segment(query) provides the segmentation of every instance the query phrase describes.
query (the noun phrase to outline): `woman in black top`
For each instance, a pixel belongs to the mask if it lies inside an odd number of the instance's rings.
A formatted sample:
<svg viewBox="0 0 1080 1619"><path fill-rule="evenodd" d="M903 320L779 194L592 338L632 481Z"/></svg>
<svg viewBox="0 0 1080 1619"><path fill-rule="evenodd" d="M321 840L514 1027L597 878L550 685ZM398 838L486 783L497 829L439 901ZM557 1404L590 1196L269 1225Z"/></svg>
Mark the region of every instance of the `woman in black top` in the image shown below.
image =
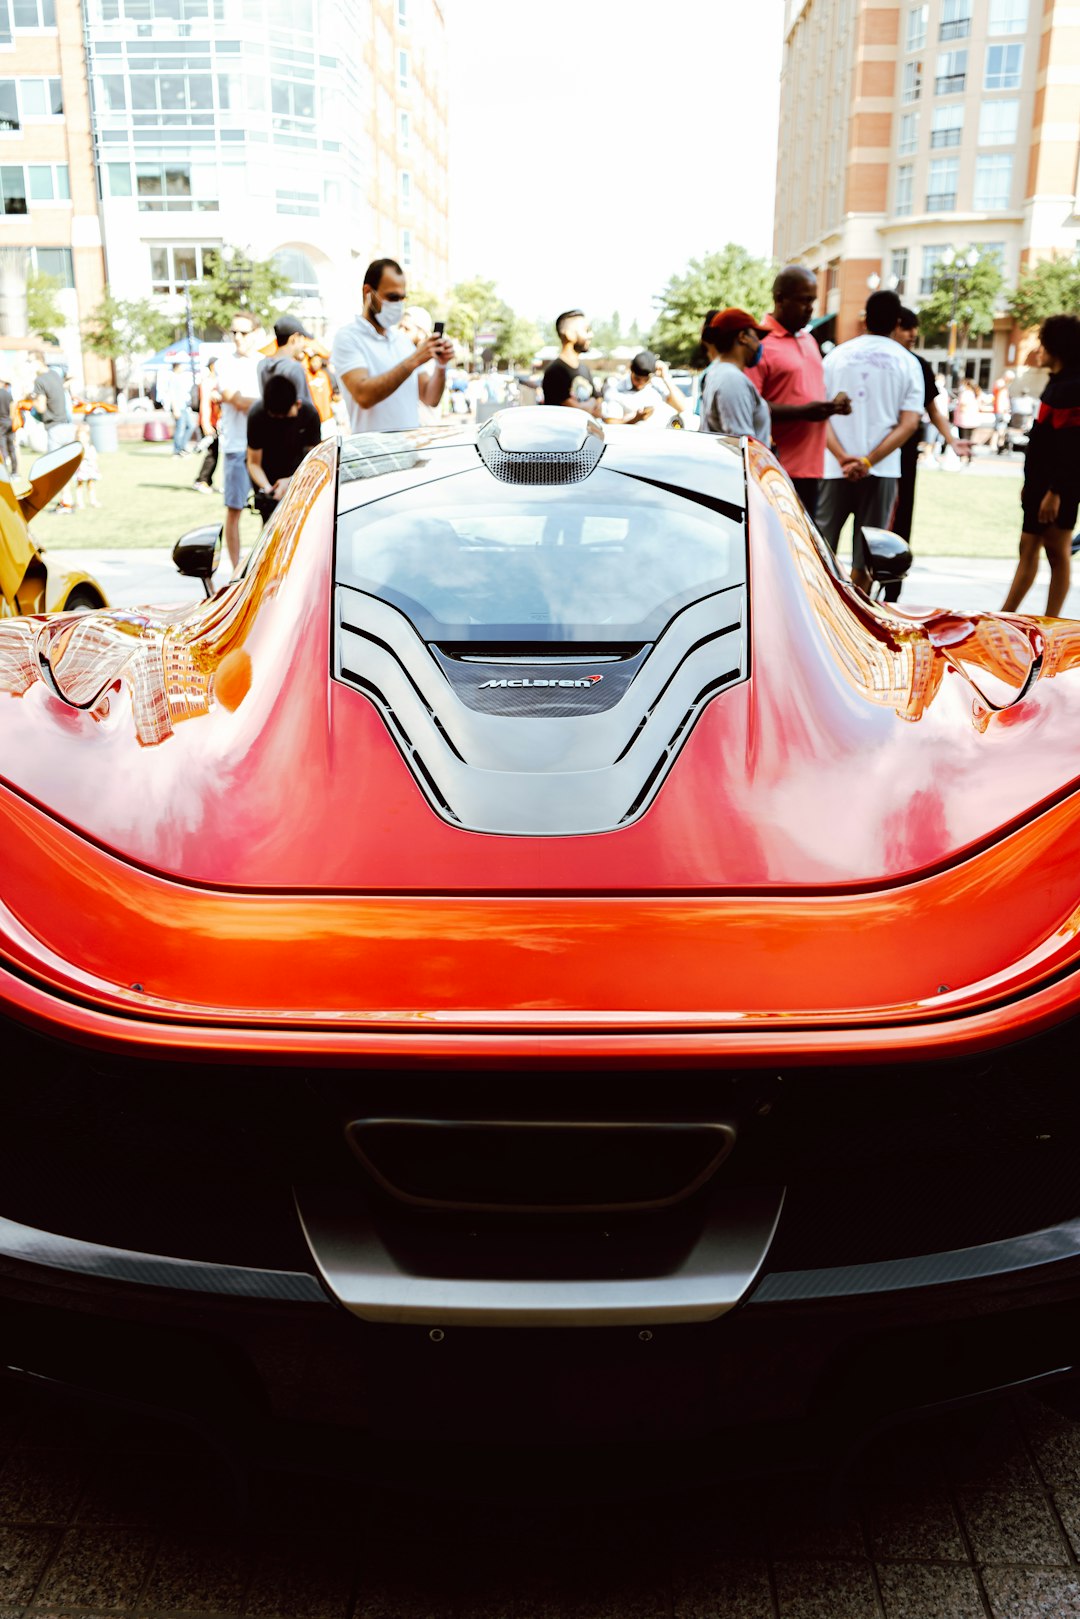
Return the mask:
<svg viewBox="0 0 1080 1619"><path fill-rule="evenodd" d="M1072 539L1080 503L1080 319L1067 315L1049 317L1040 330L1041 362L1050 373L1025 454L1025 479L1021 495L1023 522L1018 565L1002 611L1016 611L1036 578L1040 550L1045 550L1051 570L1046 616L1059 616L1069 589Z"/></svg>

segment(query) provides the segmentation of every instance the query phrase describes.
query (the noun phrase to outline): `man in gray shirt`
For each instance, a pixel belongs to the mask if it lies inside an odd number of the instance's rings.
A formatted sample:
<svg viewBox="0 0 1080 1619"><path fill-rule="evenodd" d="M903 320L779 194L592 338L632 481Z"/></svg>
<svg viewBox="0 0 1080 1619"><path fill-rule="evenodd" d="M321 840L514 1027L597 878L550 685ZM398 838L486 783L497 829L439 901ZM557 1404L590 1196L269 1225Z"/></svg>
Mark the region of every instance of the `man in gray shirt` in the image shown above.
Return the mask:
<svg viewBox="0 0 1080 1619"><path fill-rule="evenodd" d="M705 372L702 380L701 431L751 437L768 447L770 443L770 409L745 373L746 369L757 364L767 329L758 325L745 310L730 308L716 312L708 320L702 334L703 344L716 356Z"/></svg>
<svg viewBox="0 0 1080 1619"><path fill-rule="evenodd" d="M62 447L73 441L75 437L75 429L68 417L68 409L63 380L57 371L48 366L41 351L33 351L30 356L36 374L33 389L34 406L46 430L47 448L51 450Z"/></svg>
<svg viewBox="0 0 1080 1619"><path fill-rule="evenodd" d="M302 359L307 343L312 340L311 335L298 320L290 316L282 316L273 326L278 347L277 352L258 361L258 379L260 394L265 395L266 382L271 375L287 375L293 382L300 402L312 403L307 371Z"/></svg>

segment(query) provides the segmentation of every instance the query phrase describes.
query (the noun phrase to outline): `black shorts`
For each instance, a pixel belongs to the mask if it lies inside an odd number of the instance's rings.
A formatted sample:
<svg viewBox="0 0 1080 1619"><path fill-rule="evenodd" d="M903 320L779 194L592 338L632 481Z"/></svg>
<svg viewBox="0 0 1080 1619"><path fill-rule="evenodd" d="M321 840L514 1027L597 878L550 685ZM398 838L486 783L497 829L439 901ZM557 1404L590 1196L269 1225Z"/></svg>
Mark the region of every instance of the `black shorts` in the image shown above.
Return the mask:
<svg viewBox="0 0 1080 1619"><path fill-rule="evenodd" d="M1040 523L1038 515L1041 502L1046 490L1044 485L1025 483L1021 492L1021 501L1023 513L1023 532L1038 534L1049 526L1074 532L1077 526L1078 508L1080 504L1080 489L1061 490L1058 516L1051 526Z"/></svg>

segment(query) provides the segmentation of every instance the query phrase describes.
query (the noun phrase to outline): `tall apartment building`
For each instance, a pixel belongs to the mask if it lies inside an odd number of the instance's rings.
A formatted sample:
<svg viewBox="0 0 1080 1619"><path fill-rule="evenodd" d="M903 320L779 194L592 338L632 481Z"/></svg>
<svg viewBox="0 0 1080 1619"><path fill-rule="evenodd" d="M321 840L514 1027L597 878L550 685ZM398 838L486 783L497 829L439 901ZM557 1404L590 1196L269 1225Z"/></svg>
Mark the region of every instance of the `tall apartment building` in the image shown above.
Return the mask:
<svg viewBox="0 0 1080 1619"><path fill-rule="evenodd" d="M57 300L65 322L64 343L78 345L79 314L95 308L104 287L104 274L97 188L90 132L90 109L83 40L83 21L79 0L0 0L0 188L4 209L0 224L0 248L25 250L27 264L53 277L59 284Z"/></svg>
<svg viewBox="0 0 1080 1619"><path fill-rule="evenodd" d="M8 96L23 117L10 151L26 168L21 201L8 208L8 167L3 168L5 216L0 225L0 245L23 245L42 268L66 273L69 359L79 374L78 323L91 312L106 281L118 298L158 296L173 313L182 307L183 281L200 279L206 255L231 246L252 257L274 257L288 274L299 313L318 327L333 327L357 309L364 266L383 253L400 259L415 283L441 290L448 279L446 25L437 0L2 0L0 10L37 11L36 30L14 26ZM48 114L28 115L45 98Z"/></svg>
<svg viewBox="0 0 1080 1619"><path fill-rule="evenodd" d="M871 277L878 276L915 306L929 291L944 252L975 247L998 258L1010 285L1026 264L1056 253L1074 254L1080 243L1080 7L1051 0L786 0L774 250L782 260L799 259L816 269L836 341L855 335ZM1016 332L1003 312L992 337L968 354L972 374L986 376L1015 357Z"/></svg>

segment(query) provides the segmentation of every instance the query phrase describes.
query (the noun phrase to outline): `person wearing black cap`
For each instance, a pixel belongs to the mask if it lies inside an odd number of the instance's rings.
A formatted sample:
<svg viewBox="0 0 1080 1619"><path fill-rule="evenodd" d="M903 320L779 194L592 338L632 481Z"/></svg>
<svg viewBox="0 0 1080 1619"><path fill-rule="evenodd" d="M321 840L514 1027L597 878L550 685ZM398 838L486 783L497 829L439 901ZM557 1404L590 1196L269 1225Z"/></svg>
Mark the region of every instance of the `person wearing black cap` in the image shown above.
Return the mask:
<svg viewBox="0 0 1080 1619"><path fill-rule="evenodd" d="M606 422L631 425L647 421L653 426L667 427L674 417L690 410L690 403L672 381L666 364L650 351L642 351L632 359L628 376L603 403L603 415Z"/></svg>
<svg viewBox="0 0 1080 1619"><path fill-rule="evenodd" d="M321 424L317 409L308 401L301 401L291 378L279 373L268 377L264 397L251 406L247 419L247 470L255 490L255 504L265 525L288 490L292 476L310 449L321 441Z"/></svg>
<svg viewBox="0 0 1080 1619"><path fill-rule="evenodd" d="M902 306L891 338L911 353L922 373L924 389L923 409L930 422L957 456L963 459L971 458L971 447L969 443L960 439L938 404L936 379L929 363L914 351L918 338L919 316L913 309ZM921 433L917 430L900 447L900 474L897 495L888 525L891 530L910 542L913 519L916 474ZM886 594L886 599L897 599Z"/></svg>
<svg viewBox="0 0 1080 1619"><path fill-rule="evenodd" d="M267 379L274 374L287 376L294 382L298 398L303 402L312 403L306 368L302 360L306 343L312 341L312 336L295 317L283 316L273 325L278 350L258 363L258 375L260 394L265 395Z"/></svg>
<svg viewBox="0 0 1080 1619"><path fill-rule="evenodd" d="M770 408L744 372L758 363L767 329L757 324L752 315L742 309L729 308L714 313L707 321L702 333L702 341L707 350L715 350L716 357L705 371L702 382L701 431L752 437L769 447L771 435Z"/></svg>

